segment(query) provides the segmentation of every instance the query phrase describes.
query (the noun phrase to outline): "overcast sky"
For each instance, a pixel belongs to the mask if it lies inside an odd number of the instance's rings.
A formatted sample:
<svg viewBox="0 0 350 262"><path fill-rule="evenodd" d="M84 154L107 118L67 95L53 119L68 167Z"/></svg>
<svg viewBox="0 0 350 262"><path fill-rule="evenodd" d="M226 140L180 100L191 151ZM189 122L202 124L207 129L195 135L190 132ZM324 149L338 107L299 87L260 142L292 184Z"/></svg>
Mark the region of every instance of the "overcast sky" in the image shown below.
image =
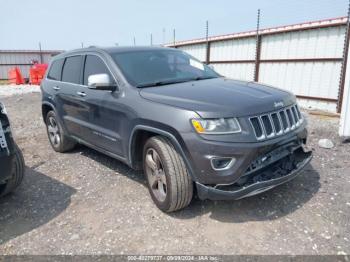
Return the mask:
<svg viewBox="0 0 350 262"><path fill-rule="evenodd" d="M70 49L80 47L83 41L84 46L94 45L109 46L117 44L122 45L133 45L133 38L135 37L137 45L149 45L151 32L155 44L172 41L173 28L176 28L176 40L182 40L203 37L205 33L205 21L209 20L209 35L224 34L255 29L257 8L261 8L262 16L262 27L268 27L341 16L347 15L348 0L241 0L116 0L29 0L0 0L0 49L37 49L39 40L43 49Z"/></svg>

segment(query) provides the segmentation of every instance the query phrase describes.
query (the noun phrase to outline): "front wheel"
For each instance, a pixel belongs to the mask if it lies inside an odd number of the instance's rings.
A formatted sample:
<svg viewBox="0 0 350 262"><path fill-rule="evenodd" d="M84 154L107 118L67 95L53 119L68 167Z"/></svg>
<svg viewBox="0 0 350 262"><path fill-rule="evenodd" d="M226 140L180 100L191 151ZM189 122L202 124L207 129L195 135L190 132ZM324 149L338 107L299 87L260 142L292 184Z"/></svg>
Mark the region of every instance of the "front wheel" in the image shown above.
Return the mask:
<svg viewBox="0 0 350 262"><path fill-rule="evenodd" d="M0 196L3 196L14 191L21 183L24 177L25 168L25 164L23 156L21 151L17 145L16 143L15 146L15 156L13 160L12 170L12 174L11 179L8 180L6 184L2 185L0 185Z"/></svg>
<svg viewBox="0 0 350 262"><path fill-rule="evenodd" d="M186 207L191 201L193 194L193 183L189 175L182 157L175 149L174 147L168 139L160 136L154 136L149 139L144 146L143 159L143 163L144 171L147 177L149 191L153 200L159 209L165 212L172 212Z"/></svg>

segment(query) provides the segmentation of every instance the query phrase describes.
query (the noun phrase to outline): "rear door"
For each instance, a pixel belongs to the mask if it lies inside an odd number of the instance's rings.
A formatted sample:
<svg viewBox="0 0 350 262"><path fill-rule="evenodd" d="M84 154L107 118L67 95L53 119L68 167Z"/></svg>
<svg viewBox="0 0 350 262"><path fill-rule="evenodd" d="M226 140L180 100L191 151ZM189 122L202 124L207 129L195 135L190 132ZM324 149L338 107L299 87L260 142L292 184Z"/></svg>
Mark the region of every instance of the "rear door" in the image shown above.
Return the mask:
<svg viewBox="0 0 350 262"><path fill-rule="evenodd" d="M60 118L62 110L61 102L60 97L60 93L59 91L61 87L61 81L62 69L65 59L66 58L60 58L62 59L57 59L52 62L51 64L46 78L45 81L42 81L41 86L43 90L43 97L49 101L47 102L53 103L56 109L59 118Z"/></svg>
<svg viewBox="0 0 350 262"><path fill-rule="evenodd" d="M79 55L75 55L65 58L62 70L62 77L61 82L59 88L61 111L60 113L68 132L72 135L84 139L84 133L86 133L86 122L89 117L89 112L84 103L85 95L83 91L82 83L82 79L83 57L85 56Z"/></svg>

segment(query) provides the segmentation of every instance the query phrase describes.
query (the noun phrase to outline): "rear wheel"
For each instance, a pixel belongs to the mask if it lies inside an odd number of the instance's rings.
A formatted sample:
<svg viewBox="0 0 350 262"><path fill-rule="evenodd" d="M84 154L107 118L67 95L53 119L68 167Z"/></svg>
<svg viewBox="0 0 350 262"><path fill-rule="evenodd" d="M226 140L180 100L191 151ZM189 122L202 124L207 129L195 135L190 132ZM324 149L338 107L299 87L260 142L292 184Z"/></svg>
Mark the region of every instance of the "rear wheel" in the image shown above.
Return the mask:
<svg viewBox="0 0 350 262"><path fill-rule="evenodd" d="M76 142L67 136L64 132L57 119L56 115L54 111L49 111L46 116L46 124L48 137L51 145L53 149L57 152L62 152L60 153L66 152L73 149L75 147L76 143Z"/></svg>
<svg viewBox="0 0 350 262"><path fill-rule="evenodd" d="M0 186L0 196L6 195L7 194L15 190L21 183L23 179L25 166L24 159L22 153L16 144L15 145L15 157L13 160L12 174L11 179L8 180L6 184Z"/></svg>
<svg viewBox="0 0 350 262"><path fill-rule="evenodd" d="M193 194L193 183L189 175L182 157L175 149L174 147L168 139L160 136L156 136L150 138L146 143L144 147L143 160L144 171L147 177L149 191L153 200L158 207L160 209L165 212L172 212L186 207L191 201Z"/></svg>

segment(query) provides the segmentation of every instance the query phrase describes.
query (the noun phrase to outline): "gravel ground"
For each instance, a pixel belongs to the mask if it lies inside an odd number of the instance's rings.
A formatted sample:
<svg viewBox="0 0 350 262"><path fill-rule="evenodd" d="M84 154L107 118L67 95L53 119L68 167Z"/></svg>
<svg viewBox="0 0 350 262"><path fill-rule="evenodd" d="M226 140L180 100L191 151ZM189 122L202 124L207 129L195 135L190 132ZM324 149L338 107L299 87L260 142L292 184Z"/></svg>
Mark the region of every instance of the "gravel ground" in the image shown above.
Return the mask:
<svg viewBox="0 0 350 262"><path fill-rule="evenodd" d="M21 95L29 93L40 93L40 86L36 85L0 85L0 97L4 97L16 95Z"/></svg>
<svg viewBox="0 0 350 262"><path fill-rule="evenodd" d="M338 118L309 116L310 135L309 144L314 150L314 159L301 176L286 184L257 196L237 201L218 202L193 200L189 207L177 213L165 214L158 210L149 196L142 173L133 171L123 164L86 147L80 146L71 153L63 154L55 153L50 147L41 117L40 106L40 94L24 94L0 99L5 103L10 116L16 140L24 154L27 166L25 180L16 192L0 200L0 254L132 254L136 253L153 254L350 254L350 248L350 144L342 144L337 137ZM317 143L320 138L329 138L336 144L335 148L329 150L319 148Z"/></svg>

